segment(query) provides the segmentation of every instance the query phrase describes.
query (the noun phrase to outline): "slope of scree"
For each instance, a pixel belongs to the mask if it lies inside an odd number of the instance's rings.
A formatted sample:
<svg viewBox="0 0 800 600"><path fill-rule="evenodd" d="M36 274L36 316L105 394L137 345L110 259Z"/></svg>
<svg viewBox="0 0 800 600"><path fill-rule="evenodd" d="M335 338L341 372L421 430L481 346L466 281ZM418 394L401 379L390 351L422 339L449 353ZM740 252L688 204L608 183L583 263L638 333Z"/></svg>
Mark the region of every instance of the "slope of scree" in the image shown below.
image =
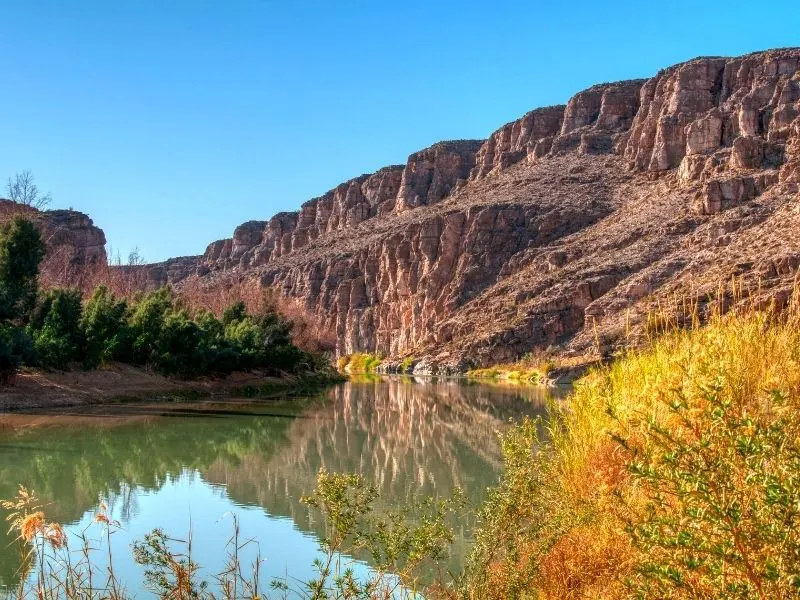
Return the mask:
<svg viewBox="0 0 800 600"><path fill-rule="evenodd" d="M347 181L296 211L240 225L229 239L213 242L202 256L186 257L150 267L153 284L196 278L210 286L254 278L303 304L338 335L338 353L373 352L395 359L414 355L415 372L455 372L470 366L512 360L525 353L550 347L565 354L609 349L640 329L643 317L655 304L684 293L700 300L733 275L758 282L763 298L785 299L800 262L800 217L797 206L800 177L800 49L778 49L735 58L700 58L665 69L650 79L597 85L575 95L566 105L536 109L492 134L488 140L443 142L411 155L407 162Z"/></svg>

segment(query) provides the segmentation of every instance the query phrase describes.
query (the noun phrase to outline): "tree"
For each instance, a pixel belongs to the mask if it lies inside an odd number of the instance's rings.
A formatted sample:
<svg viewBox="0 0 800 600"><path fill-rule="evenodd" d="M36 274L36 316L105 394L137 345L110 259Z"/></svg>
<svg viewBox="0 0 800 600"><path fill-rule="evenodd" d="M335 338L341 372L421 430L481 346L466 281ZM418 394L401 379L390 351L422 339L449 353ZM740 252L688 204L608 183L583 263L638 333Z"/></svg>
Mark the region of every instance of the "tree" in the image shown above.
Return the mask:
<svg viewBox="0 0 800 600"><path fill-rule="evenodd" d="M79 359L84 342L83 332L81 328L82 306L82 294L76 290L54 289L44 294L33 312L27 329L34 342L35 348L41 364L47 367L64 368L71 362Z"/></svg>
<svg viewBox="0 0 800 600"><path fill-rule="evenodd" d="M25 321L35 303L38 289L37 280L38 270L45 253L45 247L40 234L31 221L20 217L16 217L0 229L0 320L13 321Z"/></svg>
<svg viewBox="0 0 800 600"><path fill-rule="evenodd" d="M104 286L100 286L95 290L93 295L86 305L81 318L81 328L83 332L85 344L84 366L88 368L95 368L105 362L115 360L130 361L132 337L131 331L127 321L129 310L125 300L117 300L113 294Z"/></svg>
<svg viewBox="0 0 800 600"><path fill-rule="evenodd" d="M9 199L18 204L35 208L41 210L48 206L52 201L52 196L48 193L42 193L36 185L34 175L28 170L16 174L8 179L6 190Z"/></svg>

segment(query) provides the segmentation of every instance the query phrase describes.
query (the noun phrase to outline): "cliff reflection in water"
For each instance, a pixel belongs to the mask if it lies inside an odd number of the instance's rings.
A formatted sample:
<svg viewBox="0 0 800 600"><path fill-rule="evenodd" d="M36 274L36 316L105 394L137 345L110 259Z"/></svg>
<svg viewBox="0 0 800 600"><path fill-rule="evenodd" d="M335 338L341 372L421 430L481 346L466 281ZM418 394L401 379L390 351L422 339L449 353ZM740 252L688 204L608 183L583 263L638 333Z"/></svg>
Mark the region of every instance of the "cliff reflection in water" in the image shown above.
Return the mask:
<svg viewBox="0 0 800 600"><path fill-rule="evenodd" d="M502 459L495 434L512 419L542 410L543 391L533 388L501 388L449 380L380 379L342 384L317 398L299 401L190 406L175 405L114 407L39 415L0 416L0 497L11 497L19 482L35 490L48 505L48 518L67 523L75 522L104 499L119 506L123 521L137 519L137 494L158 490L168 478L195 471L209 484L223 488L229 499L237 505L262 507L269 516L290 517L301 531L319 536L323 524L298 498L313 489L318 470L360 472L378 485L384 507L404 506L427 495L448 496L457 486L465 490L469 504L479 505L488 487L496 483ZM0 585L13 582L17 556L0 533ZM457 567L463 560L471 524L463 522L460 529L451 567ZM169 528L169 514L165 514L164 527Z"/></svg>

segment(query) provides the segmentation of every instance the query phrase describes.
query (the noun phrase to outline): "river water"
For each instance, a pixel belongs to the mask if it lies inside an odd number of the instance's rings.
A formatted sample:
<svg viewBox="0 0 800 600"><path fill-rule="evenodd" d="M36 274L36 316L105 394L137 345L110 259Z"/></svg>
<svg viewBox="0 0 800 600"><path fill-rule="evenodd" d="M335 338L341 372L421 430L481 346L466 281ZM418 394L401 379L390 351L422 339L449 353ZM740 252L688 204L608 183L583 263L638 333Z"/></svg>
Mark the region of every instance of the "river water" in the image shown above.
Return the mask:
<svg viewBox="0 0 800 600"><path fill-rule="evenodd" d="M122 405L0 415L0 499L13 496L19 483L35 491L45 505L46 519L66 524L73 550L80 546L76 536L83 532L104 557L107 543L94 519L102 502L120 529L110 537L115 570L129 591L142 595L143 571L132 559L131 544L157 527L178 538L192 537L192 558L203 567L202 575L208 578L224 569L225 545L233 530L233 514L238 517L243 538L258 540L242 551L244 563L258 552L264 557L262 580L288 577L291 582L313 577L312 565L325 526L316 512L300 502L300 497L313 491L318 470L361 473L379 488L381 505L391 508L406 506L425 497L447 497L458 487L464 491L468 504L476 508L499 477L502 462L497 433L525 415L542 414L548 393L541 388L470 383L462 380L385 377L341 384L313 397L262 401L234 400L223 403ZM0 532L0 589L18 584L18 555L3 528ZM467 518L459 522L448 568L458 571L469 550L473 523ZM365 572L368 565L354 560L356 572Z"/></svg>

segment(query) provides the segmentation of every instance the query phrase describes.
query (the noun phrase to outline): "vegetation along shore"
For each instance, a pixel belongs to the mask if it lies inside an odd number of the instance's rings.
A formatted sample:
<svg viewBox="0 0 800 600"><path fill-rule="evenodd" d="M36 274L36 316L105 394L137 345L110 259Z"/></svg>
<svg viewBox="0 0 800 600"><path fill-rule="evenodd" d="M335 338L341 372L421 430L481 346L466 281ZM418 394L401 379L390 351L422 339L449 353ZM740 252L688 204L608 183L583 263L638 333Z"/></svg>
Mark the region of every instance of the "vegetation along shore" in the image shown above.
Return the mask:
<svg viewBox="0 0 800 600"><path fill-rule="evenodd" d="M0 387L0 410L125 399L143 399L191 393L197 396L225 393L274 393L278 391L305 390L310 386L341 380L322 355L300 350L292 340L292 324L265 302L256 311L250 312L241 300L230 305L218 316L206 309L190 309L188 302L167 286L148 292L139 291L128 297L117 297L103 284L88 295L77 289L39 289L39 268L46 251L40 233L31 221L17 215L0 228Z"/></svg>

